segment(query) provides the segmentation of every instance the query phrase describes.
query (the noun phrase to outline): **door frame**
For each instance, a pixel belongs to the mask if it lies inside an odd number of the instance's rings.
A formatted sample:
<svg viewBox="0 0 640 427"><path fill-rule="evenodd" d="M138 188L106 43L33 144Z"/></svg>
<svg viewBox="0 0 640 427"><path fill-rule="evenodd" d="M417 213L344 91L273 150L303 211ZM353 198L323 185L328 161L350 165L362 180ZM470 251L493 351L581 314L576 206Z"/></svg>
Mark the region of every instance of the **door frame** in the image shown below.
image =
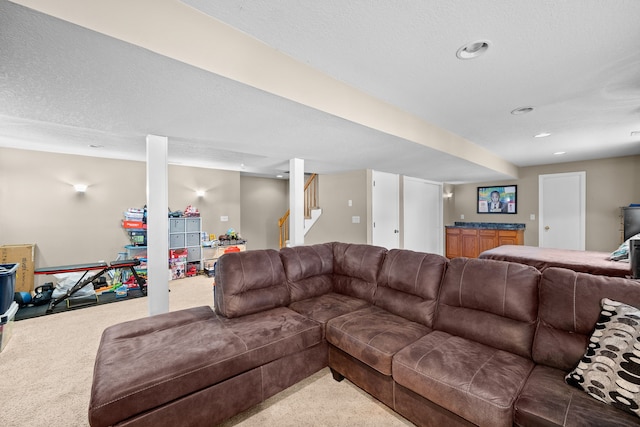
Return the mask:
<svg viewBox="0 0 640 427"><path fill-rule="evenodd" d="M371 179L371 192L372 196L371 201L371 241L373 245L383 246L391 249L400 247L400 175L380 171L372 170ZM382 235L380 219L376 217L379 212L378 206L382 206L385 213L392 213L392 226L394 243L378 240L381 238L387 240L387 234ZM389 182L391 180L395 182L391 183L395 194L391 195L385 194L383 198L380 191L381 186L375 187L376 180Z"/></svg>
<svg viewBox="0 0 640 427"><path fill-rule="evenodd" d="M442 197L443 187L443 183L439 182L431 181L413 177L403 176L402 184L402 218L401 222L402 236L402 247L406 248L407 235L417 231L409 229L407 225L407 219L408 207L406 194L407 182L412 182L431 186L436 189L438 195L435 208L437 215L437 224L432 227L428 223L427 225L426 234L430 233L431 229L435 230L435 236L431 236L437 238L436 249L433 253L444 255L443 231L443 202Z"/></svg>
<svg viewBox="0 0 640 427"><path fill-rule="evenodd" d="M544 240L544 184L543 182L546 177L569 177L573 176L579 178L580 210L580 233L578 245L581 250L585 250L586 244L586 171L578 171L580 172L575 172L548 174L540 174L538 182L539 192L539 198L538 217L539 221L538 234L538 246L543 248Z"/></svg>

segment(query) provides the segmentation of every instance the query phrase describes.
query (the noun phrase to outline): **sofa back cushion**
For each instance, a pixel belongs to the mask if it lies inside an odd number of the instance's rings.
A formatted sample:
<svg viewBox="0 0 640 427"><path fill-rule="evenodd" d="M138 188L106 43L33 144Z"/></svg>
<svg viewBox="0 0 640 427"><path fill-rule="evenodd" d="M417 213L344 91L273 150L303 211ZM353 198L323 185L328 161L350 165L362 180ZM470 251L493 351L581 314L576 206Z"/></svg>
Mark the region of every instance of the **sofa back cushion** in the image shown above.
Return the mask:
<svg viewBox="0 0 640 427"><path fill-rule="evenodd" d="M370 303L373 303L376 287L377 277L386 253L387 249L382 247L363 244L352 244L335 242L333 245L333 287L334 291L340 293L365 300Z"/></svg>
<svg viewBox="0 0 640 427"><path fill-rule="evenodd" d="M439 299L435 323L435 328L452 334L519 355L530 358L538 311L538 287L541 273L533 267L510 262L481 259L455 258L450 261L445 273Z"/></svg>
<svg viewBox="0 0 640 427"><path fill-rule="evenodd" d="M281 306L286 306L289 302L289 297L284 270L278 251L267 249L224 254L217 262L215 277L215 304L216 312L228 318L237 317Z"/></svg>
<svg viewBox="0 0 640 427"><path fill-rule="evenodd" d="M280 254L284 268L290 293L291 303L325 294L332 291L333 263L333 243L325 243L321 244L280 249Z"/></svg>
<svg viewBox="0 0 640 427"><path fill-rule="evenodd" d="M408 250L392 249L385 256L377 281L378 287L375 295L374 304L392 313L432 328L440 286L448 261L445 257L435 254L421 253Z"/></svg>
<svg viewBox="0 0 640 427"><path fill-rule="evenodd" d="M540 292L539 324L535 337L533 349L533 359L537 363L567 371L575 367L586 351L589 339L600 316L602 298L607 298L640 308L640 282L629 279L581 273L561 268L553 267L545 270L542 276Z"/></svg>

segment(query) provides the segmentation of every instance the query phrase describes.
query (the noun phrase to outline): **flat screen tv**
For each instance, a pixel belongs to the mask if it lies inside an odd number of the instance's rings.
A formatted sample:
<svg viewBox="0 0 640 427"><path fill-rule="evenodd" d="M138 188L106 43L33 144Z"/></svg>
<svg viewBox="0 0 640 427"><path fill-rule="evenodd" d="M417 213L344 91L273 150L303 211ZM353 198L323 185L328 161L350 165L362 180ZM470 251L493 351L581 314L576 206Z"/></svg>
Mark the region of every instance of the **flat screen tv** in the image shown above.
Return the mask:
<svg viewBox="0 0 640 427"><path fill-rule="evenodd" d="M517 185L510 185L506 186L477 187L477 213L486 214L517 214Z"/></svg>

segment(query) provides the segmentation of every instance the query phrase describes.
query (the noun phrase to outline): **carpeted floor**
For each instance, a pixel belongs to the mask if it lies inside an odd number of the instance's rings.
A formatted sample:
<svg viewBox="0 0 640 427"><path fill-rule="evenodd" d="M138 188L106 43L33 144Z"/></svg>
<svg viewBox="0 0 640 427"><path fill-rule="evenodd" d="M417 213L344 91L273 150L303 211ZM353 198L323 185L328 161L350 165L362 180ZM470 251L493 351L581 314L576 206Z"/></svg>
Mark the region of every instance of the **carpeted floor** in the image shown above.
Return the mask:
<svg viewBox="0 0 640 427"><path fill-rule="evenodd" d="M104 304L37 317L14 322L10 340L0 355L0 427L88 427L87 414L94 360L102 331L109 325L148 316L148 298L134 298L111 304ZM245 412L224 423L223 427L240 426L244 427L281 426L408 426L413 425L346 380L339 383L333 380L327 368ZM212 304L212 279L204 275L170 282L170 311ZM132 363L148 363L143 360L132 360Z"/></svg>

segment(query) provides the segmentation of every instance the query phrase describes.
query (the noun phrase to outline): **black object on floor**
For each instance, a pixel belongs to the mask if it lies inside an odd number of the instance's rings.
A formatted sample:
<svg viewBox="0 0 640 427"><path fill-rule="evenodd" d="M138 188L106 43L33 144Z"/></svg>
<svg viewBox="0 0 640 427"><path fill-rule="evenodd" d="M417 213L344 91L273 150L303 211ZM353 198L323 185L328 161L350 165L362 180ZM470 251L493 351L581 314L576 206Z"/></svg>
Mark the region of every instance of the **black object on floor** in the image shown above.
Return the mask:
<svg viewBox="0 0 640 427"><path fill-rule="evenodd" d="M109 264L103 261L95 263L70 265L53 267L40 268L35 270L33 274L45 274L47 275L59 273L84 272L81 278L63 295L51 300L47 309L48 314L55 312L56 305L72 297L72 295L90 283L98 281L101 276L109 270L116 269L129 268L135 280L144 295L146 294L147 288L146 280L138 275L134 267L140 265L140 259L129 259L127 260L119 260L113 261ZM91 270L99 270L98 272L84 279Z"/></svg>
<svg viewBox="0 0 640 427"><path fill-rule="evenodd" d="M106 292L100 295L89 297L71 298L66 300L67 304L60 304L54 307L52 311L48 310L49 306L47 305L20 307L15 316L16 321L72 310L84 308L104 304L132 299L146 296L143 292L138 289L129 289L126 297L116 297L116 292Z"/></svg>

